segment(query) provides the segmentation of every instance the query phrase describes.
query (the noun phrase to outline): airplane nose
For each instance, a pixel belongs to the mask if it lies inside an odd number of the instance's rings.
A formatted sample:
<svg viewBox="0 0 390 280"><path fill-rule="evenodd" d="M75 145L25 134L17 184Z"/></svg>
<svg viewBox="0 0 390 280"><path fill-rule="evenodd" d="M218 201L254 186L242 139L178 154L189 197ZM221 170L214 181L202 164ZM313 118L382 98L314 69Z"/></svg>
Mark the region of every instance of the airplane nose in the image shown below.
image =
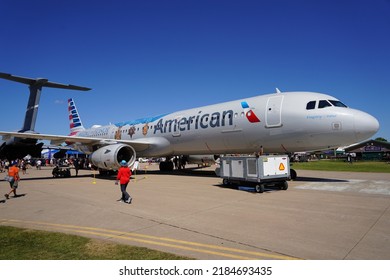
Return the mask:
<svg viewBox="0 0 390 280"><path fill-rule="evenodd" d="M379 130L379 124L378 120L374 117L364 112L358 111L354 115L355 130L355 134L358 142L363 141L370 138L371 137Z"/></svg>

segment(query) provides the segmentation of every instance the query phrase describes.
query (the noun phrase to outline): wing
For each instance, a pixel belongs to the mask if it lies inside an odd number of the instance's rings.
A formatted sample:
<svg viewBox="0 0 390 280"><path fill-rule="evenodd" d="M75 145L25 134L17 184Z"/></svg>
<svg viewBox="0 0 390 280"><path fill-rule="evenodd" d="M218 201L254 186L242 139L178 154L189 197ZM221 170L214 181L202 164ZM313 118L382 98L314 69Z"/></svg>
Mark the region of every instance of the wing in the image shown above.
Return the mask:
<svg viewBox="0 0 390 280"><path fill-rule="evenodd" d="M113 144L121 143L130 145L137 151L143 151L155 145L159 145L161 143L161 139L157 138L147 138L140 140L125 140L105 139L90 137L66 136L61 135L43 134L36 133L10 132L0 131L0 135L3 136L3 141L13 137L25 139L29 138L30 139L47 140L51 141L51 145L58 145L64 142L73 143L79 143L87 145L99 145L103 146Z"/></svg>

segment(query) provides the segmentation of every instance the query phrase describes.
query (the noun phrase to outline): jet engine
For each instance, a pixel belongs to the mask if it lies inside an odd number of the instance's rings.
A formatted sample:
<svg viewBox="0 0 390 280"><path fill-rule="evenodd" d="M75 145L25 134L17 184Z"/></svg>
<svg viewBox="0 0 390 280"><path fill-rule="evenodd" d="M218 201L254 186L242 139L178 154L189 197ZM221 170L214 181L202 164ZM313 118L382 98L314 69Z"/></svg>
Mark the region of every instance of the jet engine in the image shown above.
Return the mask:
<svg viewBox="0 0 390 280"><path fill-rule="evenodd" d="M120 167L120 162L123 160L127 161L129 166L135 162L136 156L136 152L131 146L123 144L112 144L114 145L109 145L102 147L95 151L91 155L91 160L92 164L101 169L110 170L118 170Z"/></svg>

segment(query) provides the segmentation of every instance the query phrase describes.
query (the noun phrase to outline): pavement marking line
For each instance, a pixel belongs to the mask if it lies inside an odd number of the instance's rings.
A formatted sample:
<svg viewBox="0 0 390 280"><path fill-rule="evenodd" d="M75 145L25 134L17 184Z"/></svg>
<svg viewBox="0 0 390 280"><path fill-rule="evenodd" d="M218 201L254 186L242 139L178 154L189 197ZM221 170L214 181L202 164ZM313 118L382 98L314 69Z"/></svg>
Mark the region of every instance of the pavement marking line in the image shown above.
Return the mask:
<svg viewBox="0 0 390 280"><path fill-rule="evenodd" d="M72 233L82 233L97 236L128 240L137 242L167 247L197 252L209 254L226 257L234 259L248 260L252 260L251 258L243 257L243 256L224 253L213 251L193 248L184 246L153 241L130 237L123 235L117 235L106 233L97 232L92 230L82 230L81 226L79 230L77 226L72 226L60 225L52 224L53 228L62 228L67 230ZM30 222L25 222L37 225L44 225L49 226L50 224ZM22 221L10 220L4 223L8 222L13 223L24 222Z"/></svg>
<svg viewBox="0 0 390 280"><path fill-rule="evenodd" d="M184 246L165 243L160 242L141 239L130 237L125 236L121 236L105 233L100 233L92 231L80 230L75 229L75 230L70 231L73 232L84 233L88 234L92 234L97 236L101 236L114 238L128 240L143 243L161 246L191 251L209 254L226 257L234 259L248 260L252 260L249 258L237 255L230 254L207 250L193 248Z"/></svg>
<svg viewBox="0 0 390 280"><path fill-rule="evenodd" d="M249 258L238 255L207 250L210 249L255 256L259 257L283 260L296 260L300 259L284 255L257 252L238 249L215 245L211 245L162 237L158 237L136 233L132 233L98 228L59 224L53 223L40 222L16 220L9 219L11 220L0 220L0 223L27 223L44 226L66 229L75 232L93 234L100 236L130 240L138 242L187 250L233 258L234 259L252 259L254 258ZM206 248L206 250L183 246L177 244L183 244L189 246L194 246ZM158 241L164 241L174 243L176 244L171 244ZM145 239L158 240L156 241L145 240Z"/></svg>

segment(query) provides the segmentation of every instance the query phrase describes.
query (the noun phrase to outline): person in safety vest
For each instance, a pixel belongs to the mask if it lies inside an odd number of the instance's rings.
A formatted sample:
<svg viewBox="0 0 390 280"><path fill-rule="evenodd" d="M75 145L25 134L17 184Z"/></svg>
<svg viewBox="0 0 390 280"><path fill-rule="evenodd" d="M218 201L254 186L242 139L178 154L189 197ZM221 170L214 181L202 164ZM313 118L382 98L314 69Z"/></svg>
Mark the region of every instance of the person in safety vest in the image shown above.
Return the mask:
<svg viewBox="0 0 390 280"><path fill-rule="evenodd" d="M17 197L16 190L18 188L18 184L20 180L19 173L19 168L17 167L17 163L16 161L12 163L8 170L8 180L10 184L10 187L11 189L9 193L5 194L6 199L9 199L9 195L12 193L14 193L14 197Z"/></svg>

